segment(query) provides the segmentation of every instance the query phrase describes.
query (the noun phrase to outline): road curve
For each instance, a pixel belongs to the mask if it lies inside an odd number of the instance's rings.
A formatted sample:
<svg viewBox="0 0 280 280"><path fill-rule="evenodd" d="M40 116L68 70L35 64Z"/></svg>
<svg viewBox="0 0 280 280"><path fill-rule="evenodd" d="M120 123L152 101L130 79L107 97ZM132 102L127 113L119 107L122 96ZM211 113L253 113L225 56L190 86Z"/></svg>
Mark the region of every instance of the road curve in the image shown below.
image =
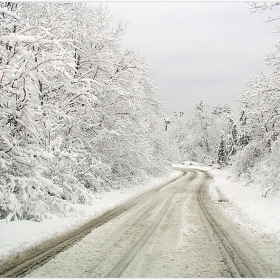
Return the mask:
<svg viewBox="0 0 280 280"><path fill-rule="evenodd" d="M25 265L25 269L11 276L20 276L41 278L49 277L53 278L108 277L112 278L121 277L177 278L200 277L206 278L219 277L279 277L279 271L271 268L267 259L261 256L246 234L232 222L224 217L219 209L221 204L213 203L208 196L207 188L212 178L211 174L202 170L185 168L181 169L184 173L173 181L152 190L131 201L91 227L70 246L70 244L59 253L43 259L43 265L38 266L42 261L39 257L35 265Z"/></svg>

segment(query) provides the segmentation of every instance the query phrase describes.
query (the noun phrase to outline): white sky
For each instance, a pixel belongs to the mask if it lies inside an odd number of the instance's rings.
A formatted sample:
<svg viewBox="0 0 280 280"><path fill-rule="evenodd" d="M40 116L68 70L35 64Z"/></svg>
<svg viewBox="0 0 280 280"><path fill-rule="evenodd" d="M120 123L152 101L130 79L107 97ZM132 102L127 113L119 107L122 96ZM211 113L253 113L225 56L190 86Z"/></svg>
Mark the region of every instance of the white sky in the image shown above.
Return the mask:
<svg viewBox="0 0 280 280"><path fill-rule="evenodd" d="M202 99L209 105L228 104L232 107L236 107L238 98L246 82L261 68L266 68L265 55L276 50L275 45L278 41L279 34L273 33L275 29L275 23L264 23L268 15L277 14L278 6L272 11L268 11L262 14L258 13L250 15L249 4L242 2L129 2L99 2L90 3L94 6L106 6L115 21L122 19L130 22L123 43L124 47L132 48L145 58L157 82L158 92L158 98L167 103L167 113L180 110L191 112L194 107L194 103Z"/></svg>

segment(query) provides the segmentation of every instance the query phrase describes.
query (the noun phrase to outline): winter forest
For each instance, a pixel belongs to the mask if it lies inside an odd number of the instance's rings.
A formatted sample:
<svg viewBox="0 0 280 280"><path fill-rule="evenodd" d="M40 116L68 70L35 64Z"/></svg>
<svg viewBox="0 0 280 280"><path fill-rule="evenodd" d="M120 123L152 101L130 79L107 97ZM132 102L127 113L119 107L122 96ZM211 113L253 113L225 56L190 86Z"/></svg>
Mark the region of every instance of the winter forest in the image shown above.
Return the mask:
<svg viewBox="0 0 280 280"><path fill-rule="evenodd" d="M120 21L115 27L107 9L90 7L87 3L1 3L0 4L0 49L0 91L0 219L14 220L25 219L38 221L55 216L80 215L77 205L82 204L91 205L97 193L126 187L172 171L172 163L191 161L231 170L237 180L241 178L261 185L263 189L263 197L279 195L280 141L278 137L280 128L279 61L280 44L276 45L276 51L266 57L272 73L258 72L246 85L238 101L238 108L234 109L226 105L209 106L201 100L194 104L196 110L192 115L182 112L174 112L172 116L165 116L165 104L157 100L157 90L152 73L142 57L131 49L122 49L121 44L127 25ZM252 12L278 4L251 4Z"/></svg>

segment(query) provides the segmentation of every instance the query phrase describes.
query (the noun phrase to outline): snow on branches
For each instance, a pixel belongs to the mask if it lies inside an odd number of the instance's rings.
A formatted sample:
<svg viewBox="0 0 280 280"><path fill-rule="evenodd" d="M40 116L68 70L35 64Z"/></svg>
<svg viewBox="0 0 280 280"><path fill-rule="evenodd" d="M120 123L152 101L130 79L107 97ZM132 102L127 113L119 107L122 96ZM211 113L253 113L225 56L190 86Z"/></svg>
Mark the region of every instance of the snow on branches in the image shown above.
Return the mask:
<svg viewBox="0 0 280 280"><path fill-rule="evenodd" d="M123 51L119 45L127 25L122 21L113 29L111 25L111 19L106 9L100 7L93 9L83 3L0 3L0 132L0 218L9 220L22 219L39 220L55 216L77 215L76 204L92 204L95 193L137 181L149 175L156 175L169 164L164 155L166 146L157 143L165 138L164 129L161 125L162 115L162 104L155 99L155 88L153 79L142 58L131 50Z"/></svg>

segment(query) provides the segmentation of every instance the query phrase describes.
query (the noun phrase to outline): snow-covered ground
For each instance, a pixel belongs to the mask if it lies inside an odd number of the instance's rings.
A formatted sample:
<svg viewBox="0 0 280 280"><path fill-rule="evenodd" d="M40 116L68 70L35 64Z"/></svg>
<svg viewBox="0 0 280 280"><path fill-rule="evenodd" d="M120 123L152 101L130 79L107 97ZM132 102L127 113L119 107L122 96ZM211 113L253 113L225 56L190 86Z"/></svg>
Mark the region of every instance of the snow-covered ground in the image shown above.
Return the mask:
<svg viewBox="0 0 280 280"><path fill-rule="evenodd" d="M86 214L85 218L59 218L52 220L46 220L42 222L24 221L15 221L7 223L3 220L0 220L0 261L23 250L63 233L73 228L77 228L91 219L98 216L128 199L155 187L162 183L178 176L179 171L174 171L168 176L153 180L147 184L130 188L105 193L96 199L94 206L83 206ZM279 217L280 207L279 198L261 198L262 191L259 186L254 185L244 186L246 182L233 182L228 171L199 166L192 166L209 171L213 174L214 180L210 185L209 189L211 197L214 201L222 200L229 204L224 213L229 216L239 224L252 229L260 233L275 234L280 240L280 215Z"/></svg>
<svg viewBox="0 0 280 280"><path fill-rule="evenodd" d="M211 197L214 201L221 200L229 203L223 212L240 225L247 227L261 234L271 234L276 236L280 241L280 199L275 197L264 198L262 195L263 191L260 186L254 184L250 184L246 186L246 182L242 181L237 182L232 180L232 177L229 171L216 169L210 169L214 177L214 181L210 185L209 190Z"/></svg>
<svg viewBox="0 0 280 280"><path fill-rule="evenodd" d="M133 187L111 191L97 195L96 199L93 206L79 205L80 208L83 209L85 214L83 218L62 218L50 219L40 222L21 220L10 222L6 222L6 220L0 220L0 261L15 255L20 252L33 246L62 234L68 231L79 227L92 219L102 215L102 214L127 200L136 196L150 189L155 188L160 184L167 182L178 176L181 172L179 171L175 171L167 176L154 179L143 185L137 185Z"/></svg>
<svg viewBox="0 0 280 280"><path fill-rule="evenodd" d="M266 198L262 197L263 191L260 185L252 184L246 184L246 182L241 180L239 181L233 180L233 175L227 170L216 169L217 166L212 167L208 166L202 166L194 162L188 162L190 161L184 163L184 165L173 165L173 167L178 167L197 168L203 170L208 171L213 175L214 179L209 187L209 193L211 198L214 202L221 201L227 203L227 207L224 208L224 213L238 224L251 229L257 233L262 234L271 234L280 240L280 198L274 197L270 197Z"/></svg>
<svg viewBox="0 0 280 280"><path fill-rule="evenodd" d="M252 184L245 184L248 182L240 180L240 181L233 180L233 175L227 170L216 169L217 166L212 167L208 166L202 166L193 162L186 162L180 167L197 168L203 170L208 171L213 175L214 179L209 187L210 198L214 201L220 201L228 203L227 207L225 207L224 213L237 223L240 225L247 227L261 234L274 234L280 241L280 199L276 197L272 197L266 198L262 197L263 191L260 185ZM173 165L178 167L181 165Z"/></svg>

